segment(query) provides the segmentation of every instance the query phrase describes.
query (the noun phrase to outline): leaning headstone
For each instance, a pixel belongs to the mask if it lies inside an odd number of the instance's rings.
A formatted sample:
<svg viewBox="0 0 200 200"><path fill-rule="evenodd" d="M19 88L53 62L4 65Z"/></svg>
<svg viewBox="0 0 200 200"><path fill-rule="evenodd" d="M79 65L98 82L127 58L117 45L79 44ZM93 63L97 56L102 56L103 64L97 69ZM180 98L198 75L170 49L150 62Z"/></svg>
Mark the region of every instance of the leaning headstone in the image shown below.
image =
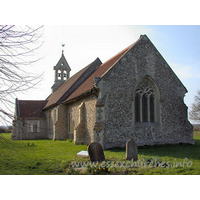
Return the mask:
<svg viewBox="0 0 200 200"><path fill-rule="evenodd" d="M100 162L105 161L105 158L102 146L97 142L92 142L94 143L90 143L88 147L88 152L90 159L91 162L98 162L96 161Z"/></svg>
<svg viewBox="0 0 200 200"><path fill-rule="evenodd" d="M127 160L131 160L134 159L132 160L137 161L138 157L138 149L137 145L133 139L130 139L126 144L126 158Z"/></svg>

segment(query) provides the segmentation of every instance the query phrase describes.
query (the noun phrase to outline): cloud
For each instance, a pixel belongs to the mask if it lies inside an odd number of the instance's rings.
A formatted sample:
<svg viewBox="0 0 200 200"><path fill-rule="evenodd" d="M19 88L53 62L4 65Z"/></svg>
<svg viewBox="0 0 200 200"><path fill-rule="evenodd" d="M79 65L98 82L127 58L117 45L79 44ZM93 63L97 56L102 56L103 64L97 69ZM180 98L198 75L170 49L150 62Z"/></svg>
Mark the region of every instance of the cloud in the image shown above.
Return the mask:
<svg viewBox="0 0 200 200"><path fill-rule="evenodd" d="M171 67L180 79L185 79L196 78L200 78L200 74L199 71L198 71L194 68L190 66L186 66L174 63L171 63L170 67L171 65Z"/></svg>

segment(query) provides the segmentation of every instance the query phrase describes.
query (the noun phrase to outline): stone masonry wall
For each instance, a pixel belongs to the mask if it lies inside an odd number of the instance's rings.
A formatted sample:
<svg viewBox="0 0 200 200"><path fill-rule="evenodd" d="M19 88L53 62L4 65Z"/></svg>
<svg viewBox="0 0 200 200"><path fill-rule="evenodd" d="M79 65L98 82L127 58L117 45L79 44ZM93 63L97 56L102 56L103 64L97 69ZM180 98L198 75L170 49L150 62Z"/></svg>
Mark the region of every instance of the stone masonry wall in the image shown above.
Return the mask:
<svg viewBox="0 0 200 200"><path fill-rule="evenodd" d="M56 112L53 115L54 121L53 119L54 123L54 128L55 134L53 135L55 135L53 139L57 140L61 139L65 139L69 138L67 136L68 131L67 126L67 106L62 104L61 104L55 108L53 112Z"/></svg>
<svg viewBox="0 0 200 200"><path fill-rule="evenodd" d="M47 128L48 136L49 139L57 140L61 140L66 139L68 138L67 120L67 109L66 105L61 104L57 106L46 111L45 112Z"/></svg>
<svg viewBox="0 0 200 200"><path fill-rule="evenodd" d="M74 127L74 134L76 134L75 143L76 144L80 144L84 143L89 144L94 141L94 133L93 131L96 119L96 108L95 106L97 101L95 95L92 95L92 94L88 96L76 101L69 104L67 104L68 110L67 112L72 114L71 115ZM81 120L79 115L80 113L78 112L81 112ZM68 125L69 119L68 121L67 119L67 127ZM81 109L80 111L78 110Z"/></svg>
<svg viewBox="0 0 200 200"><path fill-rule="evenodd" d="M98 99L99 101L103 101L104 106L102 115L104 119L102 131L104 148L121 147L125 147L126 142L132 137L138 145L147 145L173 143L194 143L192 126L187 119L187 107L184 103L183 97L187 91L180 81L157 50L146 36L145 36L117 63L103 77L98 84L101 94ZM151 122L143 123L135 123L134 116L134 106L135 92L136 85L145 77L152 79L157 86L160 94L159 105L160 103L159 114L159 121L150 123Z"/></svg>
<svg viewBox="0 0 200 200"><path fill-rule="evenodd" d="M50 109L45 111L46 120L47 134L49 139L53 139L53 116L52 118L53 114L53 109Z"/></svg>
<svg viewBox="0 0 200 200"><path fill-rule="evenodd" d="M12 139L15 140L21 140L38 139L44 139L48 138L47 132L46 129L46 122L45 118L30 118L22 119L24 118L20 118L18 119L13 121L13 126ZM39 121L39 132L28 132L28 129L27 125L29 120Z"/></svg>

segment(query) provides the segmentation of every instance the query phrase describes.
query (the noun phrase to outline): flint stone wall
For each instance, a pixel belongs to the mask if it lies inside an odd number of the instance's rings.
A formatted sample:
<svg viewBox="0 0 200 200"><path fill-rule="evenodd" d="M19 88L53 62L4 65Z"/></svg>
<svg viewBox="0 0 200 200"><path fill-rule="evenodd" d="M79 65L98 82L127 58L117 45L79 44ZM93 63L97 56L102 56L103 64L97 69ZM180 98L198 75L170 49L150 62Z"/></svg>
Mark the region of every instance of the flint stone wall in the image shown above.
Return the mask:
<svg viewBox="0 0 200 200"><path fill-rule="evenodd" d="M125 56L108 71L103 77L98 84L101 92L98 100L104 102L103 108L102 119L104 118L103 126L101 131L103 135L103 141L104 149L116 147L125 147L127 141L131 138L135 140L138 146L143 145L147 145L175 143L194 143L193 136L193 128L187 118L187 107L184 103L183 97L187 91L186 89L166 62L151 42L145 37L137 43L132 49L127 52ZM160 106L159 111L160 119L158 122L150 123L135 123L134 116L134 101L135 95L134 93L136 86L144 77L149 77L154 81L158 88L160 95L160 100L159 98Z"/></svg>

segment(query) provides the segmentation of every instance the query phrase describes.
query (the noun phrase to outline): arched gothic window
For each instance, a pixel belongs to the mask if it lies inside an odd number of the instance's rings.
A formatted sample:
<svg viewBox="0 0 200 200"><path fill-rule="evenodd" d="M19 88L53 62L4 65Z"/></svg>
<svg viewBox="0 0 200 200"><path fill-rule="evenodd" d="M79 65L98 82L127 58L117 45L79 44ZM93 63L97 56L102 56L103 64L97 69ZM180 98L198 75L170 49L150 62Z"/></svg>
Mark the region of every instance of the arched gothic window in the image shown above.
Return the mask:
<svg viewBox="0 0 200 200"><path fill-rule="evenodd" d="M148 122L148 96L144 93L142 96L142 121L144 122Z"/></svg>
<svg viewBox="0 0 200 200"><path fill-rule="evenodd" d="M154 97L153 93L150 97L150 104L149 102L150 108L150 122L154 122L155 120L155 108L154 103L155 105Z"/></svg>
<svg viewBox="0 0 200 200"><path fill-rule="evenodd" d="M135 96L135 122L154 122L157 120L155 119L156 113L156 109L158 109L158 104L156 107L155 103L156 104L155 98L159 95L156 95L156 92L154 88L151 84L147 79L144 79L139 85L136 89Z"/></svg>
<svg viewBox="0 0 200 200"><path fill-rule="evenodd" d="M135 118L136 122L140 122L141 121L140 116L140 95L138 94L136 94L135 101Z"/></svg>

